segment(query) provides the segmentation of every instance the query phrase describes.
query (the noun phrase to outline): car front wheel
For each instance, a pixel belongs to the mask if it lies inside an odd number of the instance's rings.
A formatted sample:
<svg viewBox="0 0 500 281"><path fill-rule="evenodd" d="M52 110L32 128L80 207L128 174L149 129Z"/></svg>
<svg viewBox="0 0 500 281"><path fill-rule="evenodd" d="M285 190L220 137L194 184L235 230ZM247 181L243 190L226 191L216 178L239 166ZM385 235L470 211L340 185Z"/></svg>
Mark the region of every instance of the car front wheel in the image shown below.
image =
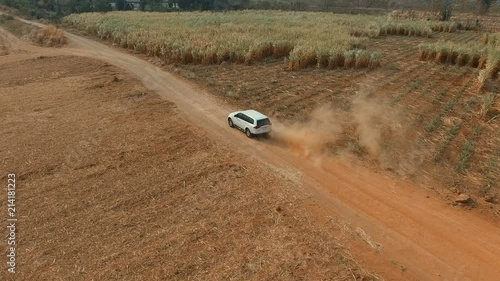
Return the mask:
<svg viewBox="0 0 500 281"><path fill-rule="evenodd" d="M245 130L245 132L247 137L250 138L252 137L252 134L248 128Z"/></svg>
<svg viewBox="0 0 500 281"><path fill-rule="evenodd" d="M232 129L234 126L234 125L231 118L228 118L228 124Z"/></svg>

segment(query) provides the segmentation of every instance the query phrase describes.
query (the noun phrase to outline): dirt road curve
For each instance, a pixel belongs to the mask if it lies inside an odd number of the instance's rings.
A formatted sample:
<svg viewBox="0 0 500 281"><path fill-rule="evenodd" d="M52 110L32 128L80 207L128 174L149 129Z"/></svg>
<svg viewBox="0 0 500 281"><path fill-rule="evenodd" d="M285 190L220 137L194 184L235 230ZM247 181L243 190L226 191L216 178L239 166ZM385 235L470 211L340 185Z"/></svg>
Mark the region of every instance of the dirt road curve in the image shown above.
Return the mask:
<svg viewBox="0 0 500 281"><path fill-rule="evenodd" d="M470 212L453 208L441 201L432 197L427 198L427 193L407 183L362 169L354 167L335 159L324 159L321 169L299 155L295 155L285 148L249 139L226 125L226 115L234 109L215 99L188 82L174 76L147 62L120 50L68 33L70 45L66 48L49 51L56 53L89 56L103 60L127 70L141 79L145 85L166 98L176 103L181 113L199 127L210 138L216 139L220 144L242 151L247 155L287 170L300 173L311 194L307 207L321 218L333 214L342 216L364 231L374 242L380 245L379 252L351 249L354 255L387 280L500 280L500 227Z"/></svg>

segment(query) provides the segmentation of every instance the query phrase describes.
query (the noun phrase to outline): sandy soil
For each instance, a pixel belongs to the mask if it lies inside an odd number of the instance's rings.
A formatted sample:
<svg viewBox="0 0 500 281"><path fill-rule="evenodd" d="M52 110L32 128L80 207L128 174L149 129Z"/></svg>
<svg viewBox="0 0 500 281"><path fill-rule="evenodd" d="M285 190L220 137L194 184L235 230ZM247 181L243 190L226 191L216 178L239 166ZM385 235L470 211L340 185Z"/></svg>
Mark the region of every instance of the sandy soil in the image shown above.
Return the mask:
<svg viewBox="0 0 500 281"><path fill-rule="evenodd" d="M227 113L233 109L222 101L208 95L195 86L129 54L68 33L70 47L57 51L63 54L89 56L101 59L129 71L143 82L151 91L155 91L175 104L181 117L189 121L195 132L213 141L217 146L239 151L252 163L266 163L285 173L289 179L296 179L303 184L308 198L301 203L316 217L316 222L325 222L330 215L340 216L349 222L347 227L374 249L370 251L355 242L351 244L351 251L369 267L388 280L496 280L500 273L500 262L497 258L500 254L500 228L495 224L486 220L474 213L453 208L408 183L354 166L339 160L325 157L320 164L274 142L249 140L242 134L228 128L225 121Z"/></svg>

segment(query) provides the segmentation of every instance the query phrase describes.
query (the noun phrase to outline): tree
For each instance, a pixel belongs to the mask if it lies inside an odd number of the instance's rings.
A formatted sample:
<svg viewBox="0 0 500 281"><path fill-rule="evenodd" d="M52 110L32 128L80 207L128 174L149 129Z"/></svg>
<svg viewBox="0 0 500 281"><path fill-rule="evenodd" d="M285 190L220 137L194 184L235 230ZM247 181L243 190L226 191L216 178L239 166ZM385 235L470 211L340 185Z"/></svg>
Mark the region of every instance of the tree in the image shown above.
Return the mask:
<svg viewBox="0 0 500 281"><path fill-rule="evenodd" d="M55 11L57 15L59 18L62 17L63 13L62 8L60 2L60 0L55 0Z"/></svg>
<svg viewBox="0 0 500 281"><path fill-rule="evenodd" d="M147 4L147 0L140 0L139 6L139 10L144 11L145 11L146 6Z"/></svg>
<svg viewBox="0 0 500 281"><path fill-rule="evenodd" d="M478 0L480 7L479 12L482 14L484 14L488 12L490 8L496 1L497 0Z"/></svg>
<svg viewBox="0 0 500 281"><path fill-rule="evenodd" d="M77 13L92 12L93 10L93 4L91 0L66 0L65 2L67 6L66 9L67 9L66 13ZM62 2L61 0L61 5L63 5Z"/></svg>
<svg viewBox="0 0 500 281"><path fill-rule="evenodd" d="M430 2L433 8L438 11L440 12L442 22L443 21L448 21L451 17L453 4L454 0L431 0Z"/></svg>
<svg viewBox="0 0 500 281"><path fill-rule="evenodd" d="M112 10L110 5L108 1L109 0L96 0L94 4L94 8L96 12L107 12Z"/></svg>
<svg viewBox="0 0 500 281"><path fill-rule="evenodd" d="M250 2L249 0L216 0L211 4L211 8L217 10L238 10L247 8L249 6Z"/></svg>
<svg viewBox="0 0 500 281"><path fill-rule="evenodd" d="M147 3L152 11L165 11L166 9L163 4L164 1L162 0L148 0Z"/></svg>
<svg viewBox="0 0 500 281"><path fill-rule="evenodd" d="M171 2L177 3L178 7L184 10L237 10L247 8L250 4L250 0L176 0Z"/></svg>
<svg viewBox="0 0 500 281"><path fill-rule="evenodd" d="M119 11L124 11L126 8L126 1L124 0L117 0L116 3L116 9Z"/></svg>

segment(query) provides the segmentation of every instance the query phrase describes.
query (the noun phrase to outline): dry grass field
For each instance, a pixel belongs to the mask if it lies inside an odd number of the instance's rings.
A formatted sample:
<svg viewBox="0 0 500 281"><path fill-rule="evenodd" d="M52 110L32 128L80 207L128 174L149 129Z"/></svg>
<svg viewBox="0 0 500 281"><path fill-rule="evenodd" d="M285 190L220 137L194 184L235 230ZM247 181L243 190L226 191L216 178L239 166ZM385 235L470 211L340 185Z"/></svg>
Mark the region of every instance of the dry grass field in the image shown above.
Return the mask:
<svg viewBox="0 0 500 281"><path fill-rule="evenodd" d="M433 31L452 32L458 30L456 25L436 21L420 22L405 20L388 20L384 17L360 15L332 15L327 13L284 12L269 11L241 11L224 13L197 12L176 14L127 12L74 14L64 18L64 23L110 41L125 48L159 57L170 63L197 64L218 64L222 62L233 62L249 64L271 58L284 58L290 69L300 69L313 66L324 68L376 68L382 56L378 51L366 51L367 37L378 37L392 35L423 37L432 37Z"/></svg>
<svg viewBox="0 0 500 281"><path fill-rule="evenodd" d="M472 195L471 207L480 205L498 216L500 168L499 87L499 55L497 41L499 29L495 15L482 17L480 27L469 28L472 17L460 13L452 23L444 23L388 20L384 17L364 16L348 16L317 13L294 13L266 12L265 16L239 12L221 15L201 13L170 15L128 13L104 15L74 15L65 20L71 24L104 39L108 38L138 53L144 52L129 41L132 35L150 39L152 31L167 44L171 40L183 40L168 34L182 30L189 30L199 37L198 25L207 24L217 36L221 35L233 44L235 40L255 38L256 42L280 40L274 36L285 36L284 26L297 26L305 30L313 30L312 35L301 32L295 33L285 60L290 62L298 52L306 69L299 70L272 56L273 51L261 52L269 55L265 61L255 60L252 65L233 63L229 60L215 60L209 64L180 60L171 60L161 55L157 56L161 64L185 77L205 86L213 93L243 108L257 108L285 122L304 122L313 110L330 103L339 124L344 128L343 135L330 145L330 152L341 157L355 155L356 161L375 168L389 171L436 190L443 198L452 200L457 192ZM300 52L313 38L332 38L336 32L344 34L345 42L356 42L365 54L377 54L377 67L373 69L353 69L344 64L334 68L335 55L323 60L320 53L348 46L336 41L325 41L324 51L317 50L309 55ZM239 46L242 57L254 52L252 41ZM171 31L155 28L159 22L180 23ZM202 40L187 40L206 46L220 44L206 37ZM135 30L128 33L112 34L108 30ZM328 32L328 24L337 25L333 32ZM144 37L137 34L145 30L151 27ZM270 30L268 35L260 29Z"/></svg>

